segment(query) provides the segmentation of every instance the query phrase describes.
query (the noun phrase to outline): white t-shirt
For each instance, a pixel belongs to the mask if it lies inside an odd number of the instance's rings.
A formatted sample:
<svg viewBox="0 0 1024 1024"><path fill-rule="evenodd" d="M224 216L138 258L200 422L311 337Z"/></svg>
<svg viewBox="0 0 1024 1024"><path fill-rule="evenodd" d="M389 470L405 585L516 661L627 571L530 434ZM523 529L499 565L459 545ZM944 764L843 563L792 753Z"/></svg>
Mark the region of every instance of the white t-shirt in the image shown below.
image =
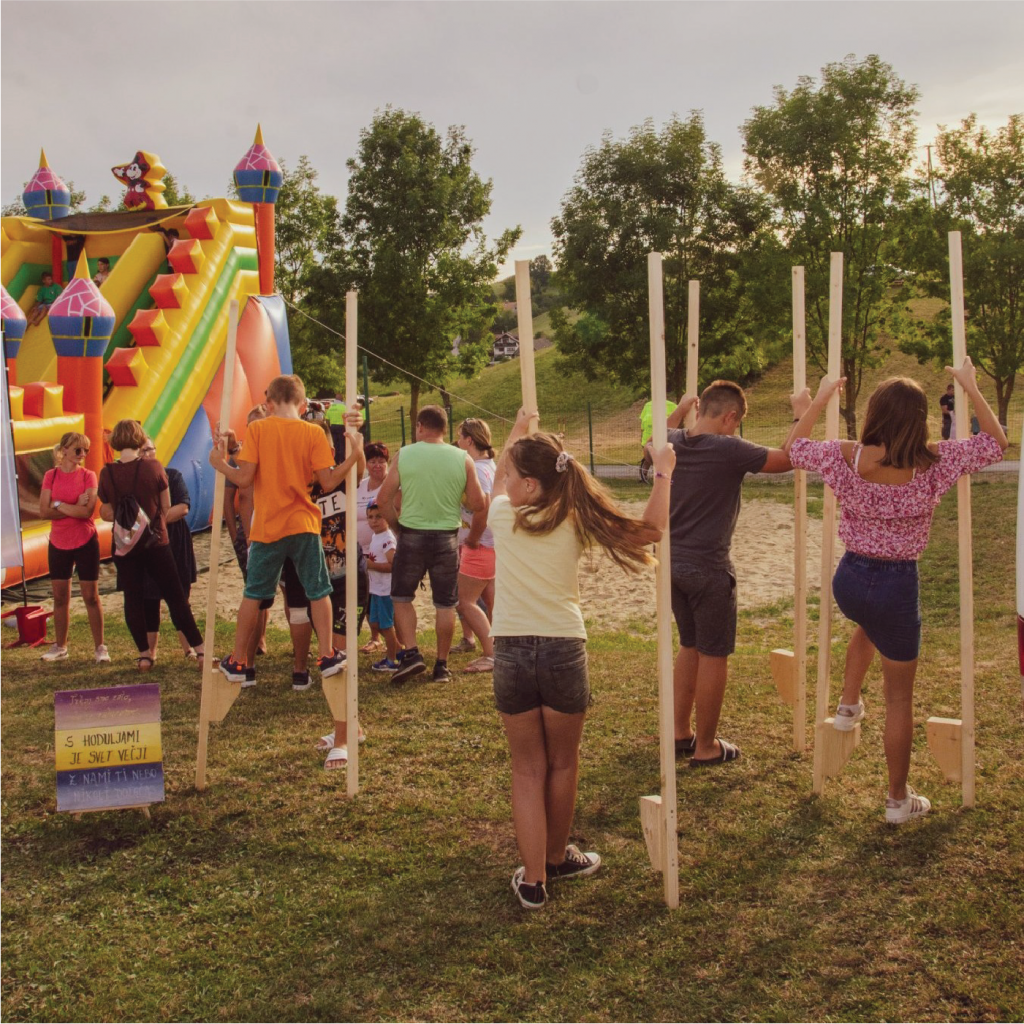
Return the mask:
<svg viewBox="0 0 1024 1024"><path fill-rule="evenodd" d="M491 636L538 636L587 638L581 611L577 570L583 550L570 520L566 519L552 532L540 535L514 530L515 512L507 496L503 495L492 499L488 520L494 536L496 556L495 595Z"/></svg>
<svg viewBox="0 0 1024 1024"><path fill-rule="evenodd" d="M374 534L367 521L366 515L368 506L375 502L378 493L382 484L371 490L371 479L367 476L358 485L356 498L357 512L357 539L363 553L368 555L370 542Z"/></svg>
<svg viewBox="0 0 1024 1024"><path fill-rule="evenodd" d="M496 466L494 459L485 458L473 461L481 487L485 495L489 496L493 489ZM461 547L469 535L473 513L463 506L461 510L462 525L459 530L458 537L458 542ZM494 540L493 533L489 527L484 530L479 543L481 547L494 548Z"/></svg>
<svg viewBox="0 0 1024 1024"><path fill-rule="evenodd" d="M374 533L371 529L371 539L366 552L368 558L381 563L387 562L387 551L396 549L396 538L392 531L389 529L381 533ZM376 571L368 564L369 594L376 596L390 596L391 590L392 574Z"/></svg>

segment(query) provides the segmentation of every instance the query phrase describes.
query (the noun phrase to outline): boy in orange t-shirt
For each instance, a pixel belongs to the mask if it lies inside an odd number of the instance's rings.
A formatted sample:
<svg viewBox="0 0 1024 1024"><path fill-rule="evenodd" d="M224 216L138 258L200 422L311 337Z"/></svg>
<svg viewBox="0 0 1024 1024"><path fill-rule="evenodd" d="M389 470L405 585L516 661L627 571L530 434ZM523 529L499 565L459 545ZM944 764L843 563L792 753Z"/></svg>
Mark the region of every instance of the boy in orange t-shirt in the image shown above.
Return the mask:
<svg viewBox="0 0 1024 1024"><path fill-rule="evenodd" d="M331 583L322 550L320 510L309 496L309 482L315 477L326 492L337 488L354 464L361 475L365 467L361 434L350 426L346 433L352 445L351 454L337 467L322 429L301 419L307 402L303 383L297 375L282 375L271 381L266 391L269 417L249 423L236 469L227 462L217 433L209 463L238 487L254 486L254 509L245 589L239 610L233 654L220 662L220 669L230 681L245 681L247 641L257 624L260 602L275 597L285 559L291 558L310 603L310 612L320 648L318 666L323 678L342 671L346 656L332 647Z"/></svg>

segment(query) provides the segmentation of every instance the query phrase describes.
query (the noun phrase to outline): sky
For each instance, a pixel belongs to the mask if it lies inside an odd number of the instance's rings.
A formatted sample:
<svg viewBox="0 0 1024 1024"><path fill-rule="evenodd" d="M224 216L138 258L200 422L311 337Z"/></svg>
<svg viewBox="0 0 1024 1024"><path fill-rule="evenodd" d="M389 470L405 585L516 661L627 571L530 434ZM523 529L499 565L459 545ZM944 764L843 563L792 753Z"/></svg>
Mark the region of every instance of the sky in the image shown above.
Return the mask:
<svg viewBox="0 0 1024 1024"><path fill-rule="evenodd" d="M387 104L417 113L440 130L461 124L475 147L474 168L493 183L492 209L483 226L489 238L518 223L524 232L512 260L552 253L551 223L588 147L598 145L604 132L623 139L636 124L702 110L709 138L721 144L728 176L742 178L741 125L755 105L771 104L775 85L792 88L798 79L848 55L877 54L919 90L920 155L940 124L953 125L972 112L993 128L1024 108L1024 4L1005 2L614 2L501 2L365 2L134 0L123 2L8 0L0 4L0 198L6 203L18 198L44 147L51 167L95 202L105 193L119 203L122 191L108 169L129 161L139 148L153 152L197 197L224 195L234 166L251 143L258 122L270 151L291 166L305 153L319 173L320 188L345 200L348 159L355 155L360 133Z"/></svg>

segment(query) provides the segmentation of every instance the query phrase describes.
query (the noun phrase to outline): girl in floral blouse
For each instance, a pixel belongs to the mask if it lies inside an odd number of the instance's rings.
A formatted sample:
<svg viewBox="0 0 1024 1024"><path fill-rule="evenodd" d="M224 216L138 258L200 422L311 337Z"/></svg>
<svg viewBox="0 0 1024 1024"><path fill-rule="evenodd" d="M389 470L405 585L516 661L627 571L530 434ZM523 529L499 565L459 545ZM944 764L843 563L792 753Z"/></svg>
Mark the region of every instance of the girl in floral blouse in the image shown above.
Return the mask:
<svg viewBox="0 0 1024 1024"><path fill-rule="evenodd" d="M862 683L877 650L881 659L886 707L884 746L889 778L886 820L896 825L928 813L931 804L907 785L913 732L913 687L918 663L921 629L917 561L927 544L934 509L959 477L1000 461L1008 443L1004 431L977 386L974 368L969 357L958 370L947 367L972 403L982 432L966 439L928 442L928 401L920 385L908 378L892 378L881 383L869 399L860 441L810 441L809 434L829 399L846 381L823 379L813 401L808 388L790 399L798 422L786 447L794 467L817 471L834 490L840 506L839 535L847 548L833 578L833 593L842 614L857 624L847 648L843 694L834 719L835 729L849 731L866 716L861 698Z"/></svg>

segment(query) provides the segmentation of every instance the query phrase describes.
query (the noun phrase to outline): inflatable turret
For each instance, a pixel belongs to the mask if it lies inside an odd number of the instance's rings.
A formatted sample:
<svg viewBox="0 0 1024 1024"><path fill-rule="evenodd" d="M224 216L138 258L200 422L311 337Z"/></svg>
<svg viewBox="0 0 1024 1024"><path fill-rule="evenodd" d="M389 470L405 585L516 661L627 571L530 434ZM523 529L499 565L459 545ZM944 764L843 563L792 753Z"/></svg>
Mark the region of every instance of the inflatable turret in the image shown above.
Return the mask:
<svg viewBox="0 0 1024 1024"><path fill-rule="evenodd" d="M71 193L64 181L50 169L45 153L41 150L39 168L26 187L22 197L28 216L37 220L50 221L68 216L70 212Z"/></svg>
<svg viewBox="0 0 1024 1024"><path fill-rule="evenodd" d="M283 183L283 173L276 160L264 144L261 127L258 125L254 142L234 169L234 180L240 200L253 204L257 236L260 294L266 296L274 293L274 252L275 248L274 207Z"/></svg>
<svg viewBox="0 0 1024 1024"><path fill-rule="evenodd" d="M8 371L8 380L10 384L16 384L16 359L27 328L27 318L17 302L13 299L4 287L0 286L0 324L2 324L4 355Z"/></svg>

